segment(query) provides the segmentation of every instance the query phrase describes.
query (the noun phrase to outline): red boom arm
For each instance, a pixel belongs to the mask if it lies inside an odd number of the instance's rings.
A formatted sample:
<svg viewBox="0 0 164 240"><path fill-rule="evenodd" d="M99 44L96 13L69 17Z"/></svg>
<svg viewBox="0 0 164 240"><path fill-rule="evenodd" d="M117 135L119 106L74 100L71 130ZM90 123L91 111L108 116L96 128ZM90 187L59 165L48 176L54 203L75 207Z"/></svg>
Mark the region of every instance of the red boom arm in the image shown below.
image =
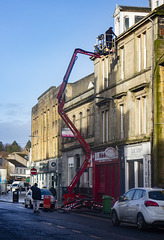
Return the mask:
<svg viewBox="0 0 164 240"><path fill-rule="evenodd" d="M65 122L84 149L85 151L85 160L81 166L79 170L73 179L68 187L68 192L71 196L72 192L72 191L75 186L86 168L90 159L90 152L91 152L89 144L87 143L81 135L80 133L68 117L66 113L65 113L63 109L64 105L64 95L65 89L67 85L70 74L74 65L75 61L77 57L77 53L86 54L84 55L92 56L97 58L101 58L99 54L90 52L80 49L76 48L78 49L75 49L65 75L63 79L63 81L61 85L57 96L58 102L58 112L61 117L63 120Z"/></svg>

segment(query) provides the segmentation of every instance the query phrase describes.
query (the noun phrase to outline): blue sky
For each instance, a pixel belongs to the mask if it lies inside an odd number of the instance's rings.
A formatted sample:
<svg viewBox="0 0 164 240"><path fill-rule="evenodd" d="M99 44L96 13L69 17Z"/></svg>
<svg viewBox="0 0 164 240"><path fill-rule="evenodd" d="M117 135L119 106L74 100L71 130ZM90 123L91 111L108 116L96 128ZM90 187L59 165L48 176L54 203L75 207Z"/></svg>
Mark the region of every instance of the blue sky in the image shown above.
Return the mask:
<svg viewBox="0 0 164 240"><path fill-rule="evenodd" d="M31 135L31 109L37 102L37 98L51 86L59 86L62 82L66 70L72 55L75 48L81 48L88 51L94 51L94 45L96 42L96 37L107 30L109 26L113 26L113 15L116 5L143 6L149 7L149 0L143 0L134 1L128 0L123 1L102 0L59 0L0 0L0 86L0 141L11 144L14 140L24 148ZM78 59L68 82L73 82L93 72L93 63L85 56L79 55Z"/></svg>

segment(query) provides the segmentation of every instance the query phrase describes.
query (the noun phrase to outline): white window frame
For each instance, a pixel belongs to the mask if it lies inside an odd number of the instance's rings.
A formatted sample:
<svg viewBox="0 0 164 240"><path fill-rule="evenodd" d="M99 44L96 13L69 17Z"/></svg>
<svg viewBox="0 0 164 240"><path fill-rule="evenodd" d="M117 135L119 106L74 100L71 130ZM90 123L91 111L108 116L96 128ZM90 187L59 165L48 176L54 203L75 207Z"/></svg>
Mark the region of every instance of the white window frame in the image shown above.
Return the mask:
<svg viewBox="0 0 164 240"><path fill-rule="evenodd" d="M110 86L109 85L109 75L108 62L108 58L106 58L106 87Z"/></svg>
<svg viewBox="0 0 164 240"><path fill-rule="evenodd" d="M147 65L146 56L147 58L146 53L147 49L146 48L146 31L143 35L144 40L143 38L144 44L144 69L146 69L146 63Z"/></svg>
<svg viewBox="0 0 164 240"><path fill-rule="evenodd" d="M124 47L122 47L121 50L121 79L124 80Z"/></svg>
<svg viewBox="0 0 164 240"><path fill-rule="evenodd" d="M120 107L120 134L121 132L120 136L122 140L124 137L124 104L121 104Z"/></svg>
<svg viewBox="0 0 164 240"><path fill-rule="evenodd" d="M108 120L109 122L108 112L109 114L108 110L104 110L103 112L102 110L102 142L104 143L109 141L109 132L108 134L109 129L109 125Z"/></svg>
<svg viewBox="0 0 164 240"><path fill-rule="evenodd" d="M103 89L105 89L105 60L104 58L102 65L103 71L102 69L103 73L102 71L103 75L102 73L103 83Z"/></svg>
<svg viewBox="0 0 164 240"><path fill-rule="evenodd" d="M138 70L140 73L141 69L141 35L139 35L138 38Z"/></svg>

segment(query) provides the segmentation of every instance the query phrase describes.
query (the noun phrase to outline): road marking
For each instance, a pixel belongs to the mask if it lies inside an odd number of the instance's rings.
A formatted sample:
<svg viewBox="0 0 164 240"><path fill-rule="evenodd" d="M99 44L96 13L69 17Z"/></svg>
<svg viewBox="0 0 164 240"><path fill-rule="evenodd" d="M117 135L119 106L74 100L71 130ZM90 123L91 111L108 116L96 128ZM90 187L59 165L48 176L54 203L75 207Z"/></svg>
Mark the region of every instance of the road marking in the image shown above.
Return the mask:
<svg viewBox="0 0 164 240"><path fill-rule="evenodd" d="M79 233L81 233L81 231L76 230L72 230L72 232Z"/></svg>
<svg viewBox="0 0 164 240"><path fill-rule="evenodd" d="M58 225L57 227L60 228L65 229L66 227Z"/></svg>
<svg viewBox="0 0 164 240"><path fill-rule="evenodd" d="M91 237L97 239L101 239L103 238L92 235L88 235Z"/></svg>

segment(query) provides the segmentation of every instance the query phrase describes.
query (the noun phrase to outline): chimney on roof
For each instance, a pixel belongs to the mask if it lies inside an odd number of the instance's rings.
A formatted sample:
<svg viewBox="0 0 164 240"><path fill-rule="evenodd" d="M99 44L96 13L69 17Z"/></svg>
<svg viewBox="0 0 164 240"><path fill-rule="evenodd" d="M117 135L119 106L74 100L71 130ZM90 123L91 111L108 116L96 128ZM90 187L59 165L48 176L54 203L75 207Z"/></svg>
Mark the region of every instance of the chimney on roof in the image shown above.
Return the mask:
<svg viewBox="0 0 164 240"><path fill-rule="evenodd" d="M149 6L151 9L151 0L149 0Z"/></svg>

